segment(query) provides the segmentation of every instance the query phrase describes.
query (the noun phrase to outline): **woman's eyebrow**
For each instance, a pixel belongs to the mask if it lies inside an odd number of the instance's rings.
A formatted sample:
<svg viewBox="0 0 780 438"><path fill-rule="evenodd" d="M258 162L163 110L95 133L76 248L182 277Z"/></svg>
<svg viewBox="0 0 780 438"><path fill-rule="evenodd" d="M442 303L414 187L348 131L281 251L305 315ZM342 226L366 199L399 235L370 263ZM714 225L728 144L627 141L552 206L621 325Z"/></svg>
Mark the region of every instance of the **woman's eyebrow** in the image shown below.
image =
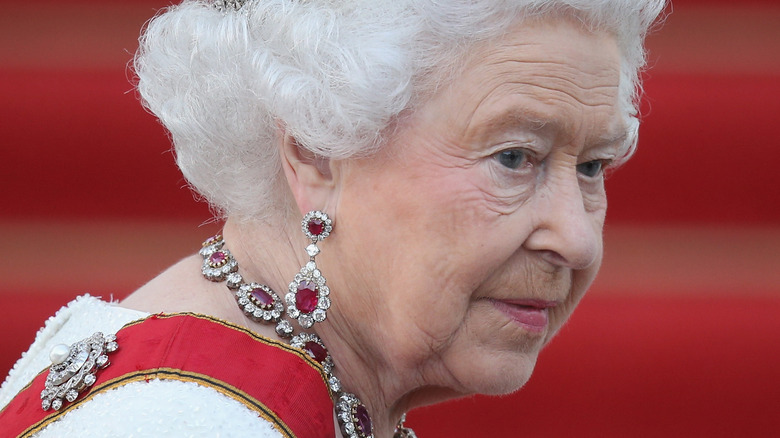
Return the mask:
<svg viewBox="0 0 780 438"><path fill-rule="evenodd" d="M467 128L467 132L471 131L473 136L482 137L488 137L492 134L498 132L504 132L516 129L522 129L527 130L536 134L543 134L557 132L565 127L562 123L554 119L524 107L525 108L509 108L505 110L491 114L487 117L470 124Z"/></svg>

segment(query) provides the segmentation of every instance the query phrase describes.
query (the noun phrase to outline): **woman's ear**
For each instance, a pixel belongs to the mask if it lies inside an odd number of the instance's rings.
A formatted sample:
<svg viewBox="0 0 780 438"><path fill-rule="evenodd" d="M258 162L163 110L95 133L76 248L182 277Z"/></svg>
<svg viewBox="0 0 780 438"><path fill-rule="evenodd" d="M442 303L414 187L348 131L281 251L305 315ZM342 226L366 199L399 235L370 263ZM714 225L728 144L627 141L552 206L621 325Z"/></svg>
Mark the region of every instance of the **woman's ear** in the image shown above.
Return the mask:
<svg viewBox="0 0 780 438"><path fill-rule="evenodd" d="M281 163L289 186L301 214L314 210L321 210L325 209L332 195L335 186L330 159L317 155L300 145L296 139L280 126L278 133Z"/></svg>

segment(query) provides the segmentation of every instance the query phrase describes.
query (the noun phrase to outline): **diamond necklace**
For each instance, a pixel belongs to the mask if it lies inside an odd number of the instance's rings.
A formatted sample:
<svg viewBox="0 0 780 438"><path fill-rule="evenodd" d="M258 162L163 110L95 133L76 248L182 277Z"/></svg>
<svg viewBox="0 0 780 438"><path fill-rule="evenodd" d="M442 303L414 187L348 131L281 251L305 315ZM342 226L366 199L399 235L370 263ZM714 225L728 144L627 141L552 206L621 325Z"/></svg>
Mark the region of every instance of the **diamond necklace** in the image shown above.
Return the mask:
<svg viewBox="0 0 780 438"><path fill-rule="evenodd" d="M333 398L340 429L346 438L374 438L370 415L364 404L353 394L342 391L341 381L332 373L335 365L324 343L316 334L303 332L296 335L292 325L284 316L284 306L278 295L268 286L255 282L246 283L238 271L238 263L230 252L225 247L225 242L221 235L216 235L204 241L199 253L203 259L202 273L205 278L213 282L226 281L227 286L233 293L239 306L248 317L257 322L276 325L276 332L282 339L288 339L291 346L302 350L323 366ZM394 438L417 438L413 430L404 426L405 413L396 425Z"/></svg>

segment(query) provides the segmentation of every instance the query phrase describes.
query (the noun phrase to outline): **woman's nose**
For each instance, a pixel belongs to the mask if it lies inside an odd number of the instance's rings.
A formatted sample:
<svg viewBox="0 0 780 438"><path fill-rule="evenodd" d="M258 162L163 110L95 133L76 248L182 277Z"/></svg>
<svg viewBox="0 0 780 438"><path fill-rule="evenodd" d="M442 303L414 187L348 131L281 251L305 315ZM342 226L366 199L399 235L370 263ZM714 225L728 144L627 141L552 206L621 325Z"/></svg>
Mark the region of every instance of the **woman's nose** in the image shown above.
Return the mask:
<svg viewBox="0 0 780 438"><path fill-rule="evenodd" d="M602 232L605 210L605 204L598 208L587 207L576 173L548 184L538 192L534 208L535 227L523 246L527 249L540 252L541 257L550 263L574 269L584 269L600 261L602 249Z"/></svg>

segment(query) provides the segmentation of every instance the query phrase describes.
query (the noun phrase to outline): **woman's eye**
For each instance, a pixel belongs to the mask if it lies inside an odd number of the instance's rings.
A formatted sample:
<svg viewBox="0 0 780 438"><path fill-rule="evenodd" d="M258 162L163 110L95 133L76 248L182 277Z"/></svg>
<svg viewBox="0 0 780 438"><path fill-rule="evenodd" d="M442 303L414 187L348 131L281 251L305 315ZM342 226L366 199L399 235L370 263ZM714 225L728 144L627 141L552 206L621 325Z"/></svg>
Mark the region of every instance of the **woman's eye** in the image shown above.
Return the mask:
<svg viewBox="0 0 780 438"><path fill-rule="evenodd" d="M500 151L496 156L497 160L504 166L510 169L517 169L523 166L527 163L527 154L525 151L518 149L509 149L511 150Z"/></svg>
<svg viewBox="0 0 780 438"><path fill-rule="evenodd" d="M603 160L595 160L586 162L577 165L577 171L581 174L588 177L594 177L600 174L603 170L604 164L605 164Z"/></svg>

